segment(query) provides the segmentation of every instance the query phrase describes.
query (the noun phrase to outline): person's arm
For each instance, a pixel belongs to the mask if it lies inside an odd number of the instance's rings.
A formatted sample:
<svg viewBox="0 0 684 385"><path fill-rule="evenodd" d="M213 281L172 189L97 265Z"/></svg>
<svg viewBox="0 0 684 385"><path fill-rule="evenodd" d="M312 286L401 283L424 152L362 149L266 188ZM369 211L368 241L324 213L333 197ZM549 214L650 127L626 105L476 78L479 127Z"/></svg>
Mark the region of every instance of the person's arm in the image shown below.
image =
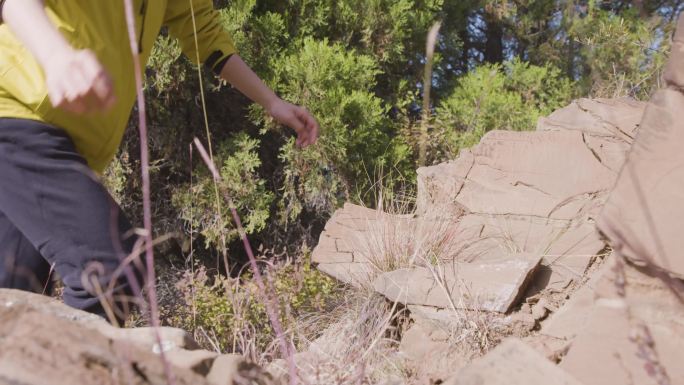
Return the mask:
<svg viewBox="0 0 684 385"><path fill-rule="evenodd" d="M2 21L7 24L16 37L31 52L43 69L46 79L48 94L53 106L78 114L107 110L116 102L111 79L94 54L88 50L74 50L49 19L45 11L43 0L5 0L1 10Z"/></svg>
<svg viewBox="0 0 684 385"><path fill-rule="evenodd" d="M168 27L170 35L178 39L183 53L192 61L198 65L204 64L209 69L230 83L248 97L265 108L278 122L294 129L298 135L297 144L303 147L314 143L318 136L318 125L316 121L305 109L283 101L274 94L244 62L238 54L231 37L223 27L220 15L214 8L213 0L169 0L167 6L164 18L164 24Z"/></svg>
<svg viewBox="0 0 684 385"><path fill-rule="evenodd" d="M302 148L315 143L319 134L319 126L316 120L305 108L291 104L282 100L266 85L262 81L236 53L227 60L221 71L219 76L230 83L246 96L266 109L269 114L280 123L290 127L295 130L298 136L296 144Z"/></svg>

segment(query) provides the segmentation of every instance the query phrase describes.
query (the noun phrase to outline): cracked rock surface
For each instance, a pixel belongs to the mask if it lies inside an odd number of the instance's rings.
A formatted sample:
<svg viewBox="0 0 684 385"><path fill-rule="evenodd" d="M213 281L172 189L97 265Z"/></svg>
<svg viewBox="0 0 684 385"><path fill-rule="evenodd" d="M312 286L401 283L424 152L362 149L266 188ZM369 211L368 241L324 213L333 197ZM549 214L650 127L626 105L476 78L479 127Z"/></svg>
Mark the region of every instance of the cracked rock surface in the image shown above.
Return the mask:
<svg viewBox="0 0 684 385"><path fill-rule="evenodd" d="M461 307L507 312L519 297L510 294L530 290L539 291L547 289L561 291L582 278L605 247L595 231L593 218L603 205L614 183L639 124L646 104L629 99L581 99L539 121L536 132L489 131L472 149L462 151L458 159L418 170L418 190L415 214L394 215L349 204L335 213L328 223L312 258L320 270L344 282L358 286L373 286L391 299L406 304L447 308L449 296L463 297L458 287L479 288L461 303ZM498 263L497 278L489 280L500 287L483 287L484 277L472 273ZM510 298L504 306L475 306L477 296L491 298ZM506 261L526 260L524 269L505 269Z"/></svg>
<svg viewBox="0 0 684 385"><path fill-rule="evenodd" d="M536 132L490 131L476 147L462 151L457 159L418 170L418 190L415 213L394 215L348 204L332 216L313 255L319 269L346 283L375 290L389 300L406 306L413 323L401 343L401 353L430 380L450 384L574 384L684 384L684 370L678 362L684 337L681 272L681 258L667 265L660 259L654 260L660 271L641 265L634 267L616 256L597 233L595 221L609 198L623 204L611 194L643 118L647 104L628 99L580 99L538 121ZM496 314L488 319L490 331L503 322L507 327L495 349L477 354L459 348L464 346L463 334L452 334L468 322L483 321L482 314ZM651 144L656 143L672 155L681 144L667 143L649 137ZM682 237L671 236L682 228L672 227L662 233L674 240L665 247L680 245ZM675 209L655 213L670 220L679 214ZM651 115L643 121L657 128L662 121ZM661 279L663 265L674 278ZM453 366L452 376L443 376L450 362ZM617 211L626 216L624 203ZM434 358L434 351L442 352L439 359Z"/></svg>

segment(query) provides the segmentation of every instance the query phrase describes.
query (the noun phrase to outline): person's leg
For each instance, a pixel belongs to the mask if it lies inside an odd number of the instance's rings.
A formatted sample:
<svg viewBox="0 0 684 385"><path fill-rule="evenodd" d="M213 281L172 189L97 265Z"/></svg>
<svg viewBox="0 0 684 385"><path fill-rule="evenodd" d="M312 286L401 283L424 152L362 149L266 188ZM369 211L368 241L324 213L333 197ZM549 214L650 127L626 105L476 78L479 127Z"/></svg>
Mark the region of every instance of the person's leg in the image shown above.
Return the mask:
<svg viewBox="0 0 684 385"><path fill-rule="evenodd" d="M49 295L52 291L51 265L45 260L35 248L1 211L0 214L0 288L16 289Z"/></svg>
<svg viewBox="0 0 684 385"><path fill-rule="evenodd" d="M16 119L0 119L0 210L24 235L57 272L65 284L64 302L73 307L106 316L110 305L100 293L110 290L116 296L131 296L131 286L123 273L116 273L122 260L133 250L135 239L131 231L131 226L109 194L90 170L63 130L35 121Z"/></svg>

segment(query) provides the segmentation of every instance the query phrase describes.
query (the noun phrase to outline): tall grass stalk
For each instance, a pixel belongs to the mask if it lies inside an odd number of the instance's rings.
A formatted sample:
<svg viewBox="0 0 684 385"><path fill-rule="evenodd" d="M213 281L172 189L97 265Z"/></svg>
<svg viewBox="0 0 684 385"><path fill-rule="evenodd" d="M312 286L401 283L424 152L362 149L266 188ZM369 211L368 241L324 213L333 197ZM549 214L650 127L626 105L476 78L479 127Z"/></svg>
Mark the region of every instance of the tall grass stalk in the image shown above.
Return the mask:
<svg viewBox="0 0 684 385"><path fill-rule="evenodd" d="M147 280L147 285L149 301L149 317L155 333L155 338L158 345L163 347L160 331L159 313L156 289L156 280L154 266L153 241L151 211L148 139L148 132L146 122L146 114L141 65L132 0L123 0L124 4L131 51L133 59L136 86L139 121L143 202L144 234L146 254ZM166 358L164 349L160 349L160 357L162 361L166 378L170 385L175 385L176 382L169 362Z"/></svg>

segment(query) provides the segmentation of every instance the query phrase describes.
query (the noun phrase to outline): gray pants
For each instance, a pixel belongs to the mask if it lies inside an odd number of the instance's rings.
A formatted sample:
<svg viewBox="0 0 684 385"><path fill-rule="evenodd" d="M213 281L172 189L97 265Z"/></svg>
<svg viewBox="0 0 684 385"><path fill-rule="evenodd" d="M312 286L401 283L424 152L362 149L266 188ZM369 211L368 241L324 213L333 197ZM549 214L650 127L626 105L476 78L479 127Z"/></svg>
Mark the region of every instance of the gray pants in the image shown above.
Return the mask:
<svg viewBox="0 0 684 385"><path fill-rule="evenodd" d="M76 151L72 142L63 130L36 121L17 119L0 118L0 287L18 289L49 294L52 288L51 275L55 272L64 282L64 302L70 306L104 316L109 305L121 305L124 298L132 296L132 287L137 289L138 285L126 278L136 277L137 283L141 283L139 269L116 272L122 261L133 250L136 238L132 234L132 227L111 197Z"/></svg>

